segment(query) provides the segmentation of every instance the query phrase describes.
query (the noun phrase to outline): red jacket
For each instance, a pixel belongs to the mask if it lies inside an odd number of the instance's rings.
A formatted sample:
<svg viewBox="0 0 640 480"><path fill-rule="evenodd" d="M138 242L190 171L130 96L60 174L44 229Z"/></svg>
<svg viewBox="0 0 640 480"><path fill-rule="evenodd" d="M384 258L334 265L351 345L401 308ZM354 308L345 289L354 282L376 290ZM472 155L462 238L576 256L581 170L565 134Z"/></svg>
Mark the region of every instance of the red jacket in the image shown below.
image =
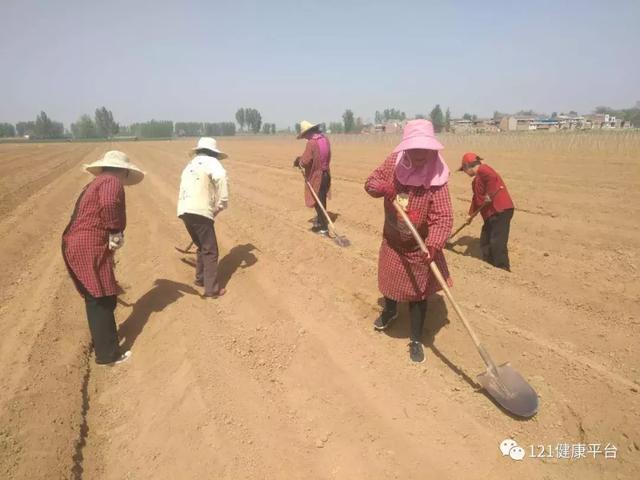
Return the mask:
<svg viewBox="0 0 640 480"><path fill-rule="evenodd" d="M123 186L119 179L107 173L99 175L83 190L78 199L71 219L63 234L62 241L63 256L68 270L78 289L82 293L82 287L94 297L117 295L119 289L115 278L114 269L113 252L108 248L109 233L123 232L126 226L125 195Z"/></svg>
<svg viewBox="0 0 640 480"><path fill-rule="evenodd" d="M498 173L488 165L481 164L478 169L477 173L472 182L473 197L469 211L469 215L476 211L483 203L487 195L492 200L490 204L484 207L480 212L485 220L498 213L508 209L513 209L514 205L506 187L502 179Z"/></svg>

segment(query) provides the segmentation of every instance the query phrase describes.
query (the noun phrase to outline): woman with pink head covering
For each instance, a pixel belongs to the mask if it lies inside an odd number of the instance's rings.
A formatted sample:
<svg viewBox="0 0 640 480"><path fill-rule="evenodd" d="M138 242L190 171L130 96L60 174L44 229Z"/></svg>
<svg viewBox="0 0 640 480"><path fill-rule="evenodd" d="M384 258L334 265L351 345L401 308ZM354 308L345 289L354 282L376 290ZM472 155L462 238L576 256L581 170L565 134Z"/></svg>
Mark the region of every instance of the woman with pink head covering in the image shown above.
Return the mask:
<svg viewBox="0 0 640 480"><path fill-rule="evenodd" d="M434 260L449 285L451 280L442 250L452 230L453 216L448 187L449 169L439 152L445 147L435 137L432 122L425 120L408 121L403 133L403 139L383 163L370 175L365 184L365 189L373 198L383 197L385 217L382 243L379 254L378 275L379 288L385 299L384 309L374 323L375 330L386 330L397 317L397 302L410 302L411 332L409 348L411 361L424 362L424 351L421 339L427 308L427 298L442 288L430 272L429 263ZM404 209L427 245L428 256L423 253L393 204L396 199Z"/></svg>

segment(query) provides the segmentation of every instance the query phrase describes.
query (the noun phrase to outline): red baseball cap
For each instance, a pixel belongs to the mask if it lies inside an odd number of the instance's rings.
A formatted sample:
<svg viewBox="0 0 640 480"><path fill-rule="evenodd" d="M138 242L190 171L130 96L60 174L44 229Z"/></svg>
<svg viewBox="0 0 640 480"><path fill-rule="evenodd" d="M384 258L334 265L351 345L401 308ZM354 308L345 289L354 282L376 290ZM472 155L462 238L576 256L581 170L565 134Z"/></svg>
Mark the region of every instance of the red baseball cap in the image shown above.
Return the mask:
<svg viewBox="0 0 640 480"><path fill-rule="evenodd" d="M464 154L462 158L462 162L461 167L457 170L461 172L464 168L482 160L482 158L477 155L478 154L471 152L469 152Z"/></svg>

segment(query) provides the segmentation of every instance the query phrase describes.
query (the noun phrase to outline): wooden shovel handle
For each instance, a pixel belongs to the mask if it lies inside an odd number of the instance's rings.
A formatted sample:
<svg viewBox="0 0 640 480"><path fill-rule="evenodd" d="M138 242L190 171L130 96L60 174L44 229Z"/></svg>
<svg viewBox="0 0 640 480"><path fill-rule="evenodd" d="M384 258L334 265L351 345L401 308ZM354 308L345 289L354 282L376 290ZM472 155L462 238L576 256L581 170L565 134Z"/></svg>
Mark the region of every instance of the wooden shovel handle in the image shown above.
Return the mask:
<svg viewBox="0 0 640 480"><path fill-rule="evenodd" d="M330 226L333 234L337 236L338 235L336 231L335 227L328 214L328 213L320 201L316 193L313 189L310 183L307 179L304 170L301 166L298 166L308 188L315 200L318 206L319 206Z"/></svg>
<svg viewBox="0 0 640 480"><path fill-rule="evenodd" d="M442 288L451 304L467 330L480 354L488 367L495 371L495 365L487 352L480 342L475 332L465 317L453 296L446 282L434 261L431 261L429 266L434 276ZM421 250L428 255L428 251L424 242L402 207L398 204L397 200L393 200L393 205L401 216L417 242Z"/></svg>

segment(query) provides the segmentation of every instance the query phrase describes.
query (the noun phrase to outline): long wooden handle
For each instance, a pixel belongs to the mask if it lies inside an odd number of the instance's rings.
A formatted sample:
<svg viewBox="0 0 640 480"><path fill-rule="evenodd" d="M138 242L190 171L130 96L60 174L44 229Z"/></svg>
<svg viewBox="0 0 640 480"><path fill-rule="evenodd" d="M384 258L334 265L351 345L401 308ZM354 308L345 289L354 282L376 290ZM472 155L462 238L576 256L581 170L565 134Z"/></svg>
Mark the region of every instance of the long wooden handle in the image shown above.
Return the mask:
<svg viewBox="0 0 640 480"><path fill-rule="evenodd" d="M335 227L328 214L328 213L322 204L319 198L316 193L313 189L310 183L307 179L305 175L304 170L300 165L299 168L301 172L307 186L309 190L313 196L317 204L320 208L329 224L334 235L338 235L336 231Z"/></svg>
<svg viewBox="0 0 640 480"><path fill-rule="evenodd" d="M467 330L486 365L495 372L495 365L488 353L479 340L475 332L465 317L450 291L446 282L434 261L430 261L430 267L431 271L442 288L451 304ZM428 251L424 242L402 207L398 204L397 199L393 201L394 206L403 219L407 226L410 230L421 250L428 255Z"/></svg>

